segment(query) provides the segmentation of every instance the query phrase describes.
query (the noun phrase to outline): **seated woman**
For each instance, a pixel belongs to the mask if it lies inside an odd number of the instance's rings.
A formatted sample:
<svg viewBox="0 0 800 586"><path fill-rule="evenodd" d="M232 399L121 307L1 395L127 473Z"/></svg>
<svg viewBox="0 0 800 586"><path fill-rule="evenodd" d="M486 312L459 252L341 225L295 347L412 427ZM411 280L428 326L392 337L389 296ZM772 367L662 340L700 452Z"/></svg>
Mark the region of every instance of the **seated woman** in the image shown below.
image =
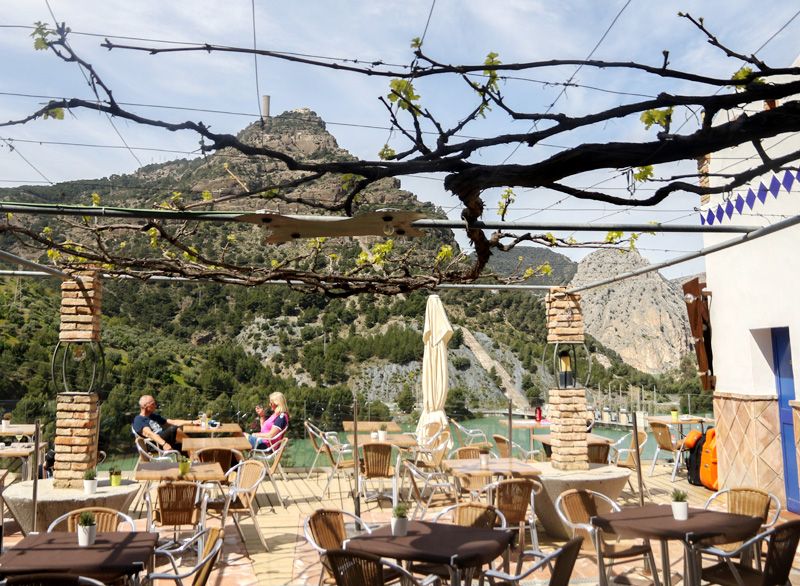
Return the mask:
<svg viewBox="0 0 800 586"><path fill-rule="evenodd" d="M254 448L261 449L269 448L278 443L283 437L288 429L289 417L286 400L283 394L279 392L275 392L269 395L269 402L272 415L267 418L263 418L264 410L261 405L256 405L256 412L262 420L261 428L259 432L250 434L249 439L251 444Z"/></svg>

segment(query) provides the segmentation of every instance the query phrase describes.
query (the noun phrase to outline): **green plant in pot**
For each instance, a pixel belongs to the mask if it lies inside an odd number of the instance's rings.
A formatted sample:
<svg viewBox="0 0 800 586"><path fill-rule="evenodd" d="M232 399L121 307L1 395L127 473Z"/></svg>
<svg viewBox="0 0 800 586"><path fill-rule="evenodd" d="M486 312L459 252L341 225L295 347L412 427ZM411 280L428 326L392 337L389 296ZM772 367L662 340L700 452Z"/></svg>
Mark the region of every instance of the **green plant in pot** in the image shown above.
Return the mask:
<svg viewBox="0 0 800 586"><path fill-rule="evenodd" d="M408 524L408 504L404 502L399 502L393 509L391 524L391 531L393 536L404 536L407 534Z"/></svg>
<svg viewBox="0 0 800 586"><path fill-rule="evenodd" d="M6 412L0 421L0 425L2 425L2 429L6 429L9 425L10 427L12 415L10 412Z"/></svg>
<svg viewBox="0 0 800 586"><path fill-rule="evenodd" d="M96 493L97 487L97 474L95 468L91 468L84 471L83 477L84 493L88 495Z"/></svg>
<svg viewBox="0 0 800 586"><path fill-rule="evenodd" d="M179 476L184 476L189 473L191 466L191 460L185 456L181 456L178 461Z"/></svg>
<svg viewBox="0 0 800 586"><path fill-rule="evenodd" d="M78 534L78 543L80 547L87 547L92 545L95 543L96 535L96 520L94 514L88 511L84 511L80 515L78 519L77 536Z"/></svg>
<svg viewBox="0 0 800 586"><path fill-rule="evenodd" d="M109 472L110 486L121 486L122 482L122 473L121 469L114 467L110 467Z"/></svg>
<svg viewBox="0 0 800 586"><path fill-rule="evenodd" d="M671 495L671 504L673 516L676 520L688 520L688 492L674 488Z"/></svg>
<svg viewBox="0 0 800 586"><path fill-rule="evenodd" d="M388 428L387 424L383 423L382 422L379 426L378 431L378 438L376 438L380 441L386 441L387 430Z"/></svg>

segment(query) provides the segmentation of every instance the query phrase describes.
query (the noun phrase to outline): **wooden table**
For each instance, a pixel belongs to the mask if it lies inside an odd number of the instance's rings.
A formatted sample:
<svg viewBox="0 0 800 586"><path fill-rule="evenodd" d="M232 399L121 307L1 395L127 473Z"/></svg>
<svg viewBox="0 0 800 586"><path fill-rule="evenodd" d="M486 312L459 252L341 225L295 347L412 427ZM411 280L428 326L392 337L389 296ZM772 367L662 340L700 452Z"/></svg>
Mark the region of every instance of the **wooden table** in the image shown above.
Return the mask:
<svg viewBox="0 0 800 586"><path fill-rule="evenodd" d="M657 539L661 542L663 583L670 584L670 565L667 541L672 540L681 541L685 549L685 563L686 575L683 582L689 586L700 585L699 570L695 564L692 544L701 540L724 535L727 541L732 542L748 539L756 534L762 523L762 518L717 511L690 508L688 521L676 521L673 517L670 505L661 505L649 504L642 507L634 507L624 508L620 511L602 514L591 518L591 524L606 532L616 534L623 538L634 538Z"/></svg>
<svg viewBox="0 0 800 586"><path fill-rule="evenodd" d="M362 446L366 444L377 443L388 443L400 449L412 449L418 446L416 439L413 436L404 434L387 434L385 442L381 442L366 435L362 437L359 433L358 445ZM350 434L347 436L349 444L353 445L355 439L354 434Z"/></svg>
<svg viewBox="0 0 800 586"><path fill-rule="evenodd" d="M378 431L382 426L386 426L386 431L390 433L401 433L402 430L396 422L392 421L381 422L373 421L358 421L358 429L359 433L370 433L374 431ZM354 421L344 421L342 423L345 432L352 433L354 428Z"/></svg>
<svg viewBox="0 0 800 586"><path fill-rule="evenodd" d="M501 556L513 539L513 533L506 531L418 521L409 521L407 535L402 537L393 537L389 526L384 526L374 530L371 534L363 534L344 541L345 550L370 554L403 562L419 562L447 566L450 571L450 585L461 586L461 573L464 568L480 567Z"/></svg>
<svg viewBox="0 0 800 586"><path fill-rule="evenodd" d="M13 436L23 436L32 441L35 433L35 424L11 424L4 427L0 427L0 436L6 437Z"/></svg>
<svg viewBox="0 0 800 586"><path fill-rule="evenodd" d="M535 430L540 429L549 429L552 423L553 422L547 420L537 421L534 419L512 419L512 429L529 429L529 438L530 450L534 450L534 442ZM537 440L538 436L536 436Z"/></svg>
<svg viewBox="0 0 800 586"><path fill-rule="evenodd" d="M215 481L220 481L224 479L225 475L223 470L218 462L208 463L192 463L189 473L183 476L179 476L179 471L178 464L173 462L140 462L137 466L134 472L134 479L138 481L161 481L184 480L196 482Z"/></svg>
<svg viewBox="0 0 800 586"><path fill-rule="evenodd" d="M442 463L443 468L447 471L454 474L485 476L488 472L494 475L499 475L513 477L536 477L541 474L540 470L528 463L518 458L489 458L488 464L486 468L481 468L480 459L454 459L444 460Z"/></svg>
<svg viewBox="0 0 800 586"><path fill-rule="evenodd" d="M98 578L104 581L121 576L133 576L152 566L152 559L159 534L148 532L98 532L94 545L79 548L75 532L60 532L40 533L25 537L16 546L5 551L0 557L0 573L6 576L44 572L65 573Z"/></svg>
<svg viewBox="0 0 800 586"><path fill-rule="evenodd" d="M200 425L183 425L181 428L184 433L189 435L193 434L198 435L229 435L242 434L243 430L237 423L223 423L215 427L209 426L204 427Z"/></svg>
<svg viewBox="0 0 800 586"><path fill-rule="evenodd" d="M714 424L714 419L699 416L681 415L676 422L674 421L671 416L651 416L647 418L648 422L656 422L668 425L678 425L680 436L684 437L683 425L699 424L701 428L701 432L705 433L705 424Z"/></svg>
<svg viewBox="0 0 800 586"><path fill-rule="evenodd" d="M32 465L31 458L35 449L34 444L29 443L6 446L0 443L0 458L13 458L20 459L22 463L21 475L20 476L22 480L27 480L32 477ZM39 455L38 462L43 465L44 456L47 450L48 444L45 442L41 442L39 448Z"/></svg>
<svg viewBox="0 0 800 586"><path fill-rule="evenodd" d="M247 437L243 435L238 436L216 437L205 436L203 437L187 437L182 440L182 450L191 456L196 451L205 448L228 449L233 449L241 451L251 450L252 447Z"/></svg>

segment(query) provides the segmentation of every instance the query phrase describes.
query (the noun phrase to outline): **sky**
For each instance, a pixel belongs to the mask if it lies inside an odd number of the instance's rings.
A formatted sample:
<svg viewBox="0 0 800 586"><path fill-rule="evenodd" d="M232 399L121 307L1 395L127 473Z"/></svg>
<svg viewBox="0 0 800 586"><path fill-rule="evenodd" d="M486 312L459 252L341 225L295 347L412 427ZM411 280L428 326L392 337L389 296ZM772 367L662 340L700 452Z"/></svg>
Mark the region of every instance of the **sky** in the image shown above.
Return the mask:
<svg viewBox="0 0 800 586"><path fill-rule="evenodd" d="M727 45L743 53L754 52L772 66L789 66L800 51L800 19L796 2L718 0L583 0L539 1L407 0L403 2L325 0L271 3L264 0L190 1L2 0L0 8L0 121L24 117L52 97L91 97L79 68L43 51L35 51L30 35L33 22L65 22L74 31L69 40L74 49L100 73L118 100L137 113L174 122L186 120L204 121L215 131L235 133L258 118L261 93L271 95L271 114L307 107L321 116L340 145L359 158L375 159L385 142L401 150L403 141L390 131L388 114L378 98L387 94L389 81L245 55L185 53L158 55L100 48L104 38L148 46L175 46L176 42L252 47L293 53L407 65L412 58L410 39L423 37L425 53L445 64L481 63L491 50L504 62L592 58L662 64L662 50L669 49L671 67L728 78L741 64L707 43L704 35L676 13L683 11L705 19L706 25ZM37 121L21 126L0 128L0 186L36 185L130 173L142 165L197 155L198 137L190 132L171 133L118 120L113 125L102 113L74 112L61 121ZM571 67L521 73L525 80L504 80L501 91L515 107L576 115L622 104L664 91L695 93L698 87L627 73L611 75L605 70ZM539 222L628 223L654 221L697 225L697 195L678 193L654 209L637 210L568 199L546 189L519 189L507 220ZM635 116L531 148L478 152L475 161L524 163L552 155L561 148L584 141L653 140ZM424 80L416 85L424 105L445 122L456 121L476 105L460 80ZM646 235L639 238L638 250L653 263L701 248L701 235ZM443 208L453 220L461 217L457 200L443 188L441 176L428 175L401 179L402 187ZM478 137L529 130L530 122L511 123L496 111L461 133ZM627 193L625 175L614 169L573 178L571 186L594 185L616 195ZM702 259L662 270L670 278L704 271ZM483 194L488 207L483 219L496 220L498 189ZM694 171L693 163L655 170L657 175ZM560 250L576 260L591 251ZM602 239L606 233L586 233L575 238ZM569 80L579 87L551 85ZM681 113L672 128L686 120Z"/></svg>

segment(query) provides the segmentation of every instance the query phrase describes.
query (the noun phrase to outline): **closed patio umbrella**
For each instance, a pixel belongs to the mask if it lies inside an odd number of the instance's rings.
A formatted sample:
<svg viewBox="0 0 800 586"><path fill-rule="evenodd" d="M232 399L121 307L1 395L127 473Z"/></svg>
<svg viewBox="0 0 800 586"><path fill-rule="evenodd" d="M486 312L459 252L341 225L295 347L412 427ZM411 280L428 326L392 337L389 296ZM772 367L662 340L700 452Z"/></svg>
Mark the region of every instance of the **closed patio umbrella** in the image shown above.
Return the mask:
<svg viewBox="0 0 800 586"><path fill-rule="evenodd" d="M423 334L424 351L422 369L422 392L423 408L417 427L417 434L421 433L425 425L432 422L440 422L443 428L447 425L447 418L444 411L448 390L448 370L447 347L449 340L453 334L453 330L445 313L443 305L438 295L430 295L427 301Z"/></svg>

